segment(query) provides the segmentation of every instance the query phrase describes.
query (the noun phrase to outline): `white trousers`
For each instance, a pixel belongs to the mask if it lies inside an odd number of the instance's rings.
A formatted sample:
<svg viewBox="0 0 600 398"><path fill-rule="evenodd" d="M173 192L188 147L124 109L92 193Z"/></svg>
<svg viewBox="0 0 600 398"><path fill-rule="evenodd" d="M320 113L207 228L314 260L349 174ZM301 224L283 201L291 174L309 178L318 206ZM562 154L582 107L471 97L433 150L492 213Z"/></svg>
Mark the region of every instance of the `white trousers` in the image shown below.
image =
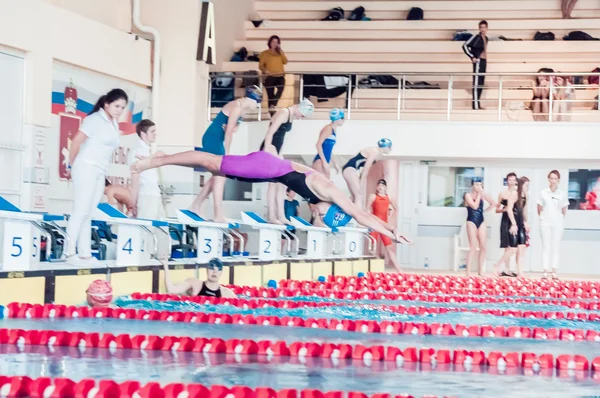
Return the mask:
<svg viewBox="0 0 600 398"><path fill-rule="evenodd" d="M142 219L159 220L166 218L166 214L163 205L161 196L139 194L137 202L137 217ZM170 255L169 250L169 235L162 232L155 228L154 232L157 236L158 240L158 255ZM164 231L168 233L168 230Z"/></svg>
<svg viewBox="0 0 600 398"><path fill-rule="evenodd" d="M563 222L558 222L549 224L542 223L540 227L542 244L542 258L543 268L545 272L549 271L551 267L553 270L559 268L560 256L560 244L563 233Z"/></svg>
<svg viewBox="0 0 600 398"><path fill-rule="evenodd" d="M98 167L90 164L78 163L72 170L72 177L74 197L74 204L73 211L69 219L67 226L67 233L70 239L69 244L65 253L69 256L76 254L76 249L79 257L84 258L91 257L91 216L103 197L106 177L105 171Z"/></svg>

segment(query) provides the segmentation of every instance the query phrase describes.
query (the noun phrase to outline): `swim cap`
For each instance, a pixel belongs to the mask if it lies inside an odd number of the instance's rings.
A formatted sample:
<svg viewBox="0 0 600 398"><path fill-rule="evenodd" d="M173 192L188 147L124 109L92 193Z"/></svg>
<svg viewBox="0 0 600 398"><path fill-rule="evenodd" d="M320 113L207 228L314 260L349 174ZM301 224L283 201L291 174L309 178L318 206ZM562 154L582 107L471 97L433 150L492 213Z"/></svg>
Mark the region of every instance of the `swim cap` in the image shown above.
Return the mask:
<svg viewBox="0 0 600 398"><path fill-rule="evenodd" d="M107 281L99 279L92 282L89 286L86 292L88 304L92 307L107 307L112 300L113 296L113 290L111 284Z"/></svg>
<svg viewBox="0 0 600 398"><path fill-rule="evenodd" d="M331 110L329 115L332 122L334 122L338 120L343 119L345 118L345 114L343 110L338 108L335 108Z"/></svg>
<svg viewBox="0 0 600 398"><path fill-rule="evenodd" d="M482 178L480 177L473 177L472 180L472 184L476 183L480 183L482 182Z"/></svg>
<svg viewBox="0 0 600 398"><path fill-rule="evenodd" d="M314 106L311 101L306 98L305 98L298 104L300 112L304 117L308 117L312 114L314 110Z"/></svg>
<svg viewBox="0 0 600 398"><path fill-rule="evenodd" d="M213 258L209 261L207 269L208 268L211 269L216 269L220 271L223 269L223 264L221 260L217 258Z"/></svg>
<svg viewBox="0 0 600 398"><path fill-rule="evenodd" d="M378 141L378 146L381 148L391 148L392 146L392 142L390 139L386 138L383 138Z"/></svg>
<svg viewBox="0 0 600 398"><path fill-rule="evenodd" d="M332 204L327 211L327 212L323 218L323 223L329 227L342 227L347 225L352 219L352 217L346 213L336 204Z"/></svg>
<svg viewBox="0 0 600 398"><path fill-rule="evenodd" d="M246 88L246 97L247 97L254 100L258 103L262 103L262 91L258 86L254 85Z"/></svg>

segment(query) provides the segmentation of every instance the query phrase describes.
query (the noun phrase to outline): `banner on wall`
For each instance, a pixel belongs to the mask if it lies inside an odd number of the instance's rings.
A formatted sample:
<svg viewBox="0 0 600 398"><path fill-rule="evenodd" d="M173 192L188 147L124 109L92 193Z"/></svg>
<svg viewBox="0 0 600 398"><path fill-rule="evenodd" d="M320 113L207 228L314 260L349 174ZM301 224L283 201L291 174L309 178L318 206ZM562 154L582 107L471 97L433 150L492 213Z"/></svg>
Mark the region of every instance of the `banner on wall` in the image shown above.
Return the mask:
<svg viewBox="0 0 600 398"><path fill-rule="evenodd" d="M135 125L141 120L147 112L150 98L150 92L148 88L98 73L73 66L55 62L53 69L52 104L53 124L48 139L54 144L55 152L48 147L49 151L55 159L55 164L50 163L51 175L60 181L67 182L71 180L67 168L71 143L83 119L91 110L99 97L114 88L121 88L128 94L129 100L127 109L123 112L119 121L119 126L121 134L120 145L114 155L108 171L108 177L111 182L117 184L128 184L129 170L126 164L128 153L131 147L137 144L138 138L135 132Z"/></svg>

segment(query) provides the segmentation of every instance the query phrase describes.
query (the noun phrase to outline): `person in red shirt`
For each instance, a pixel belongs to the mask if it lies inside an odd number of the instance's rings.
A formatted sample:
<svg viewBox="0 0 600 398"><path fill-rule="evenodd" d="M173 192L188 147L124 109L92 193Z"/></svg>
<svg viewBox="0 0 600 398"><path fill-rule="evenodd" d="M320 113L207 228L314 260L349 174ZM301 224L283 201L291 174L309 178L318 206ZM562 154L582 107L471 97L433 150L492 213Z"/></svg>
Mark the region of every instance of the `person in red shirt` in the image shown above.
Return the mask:
<svg viewBox="0 0 600 398"><path fill-rule="evenodd" d="M391 205L392 213L396 211L395 206L391 203L387 193L387 184L384 179L380 179L377 184L376 193L370 195L368 199L368 203L367 207L373 215L380 219L386 224L390 215L391 215L389 210ZM396 259L396 256L392 244L392 239L375 231L371 232L371 236L377 240L382 242L385 248L384 257L387 257L397 271L401 273L401 269Z"/></svg>

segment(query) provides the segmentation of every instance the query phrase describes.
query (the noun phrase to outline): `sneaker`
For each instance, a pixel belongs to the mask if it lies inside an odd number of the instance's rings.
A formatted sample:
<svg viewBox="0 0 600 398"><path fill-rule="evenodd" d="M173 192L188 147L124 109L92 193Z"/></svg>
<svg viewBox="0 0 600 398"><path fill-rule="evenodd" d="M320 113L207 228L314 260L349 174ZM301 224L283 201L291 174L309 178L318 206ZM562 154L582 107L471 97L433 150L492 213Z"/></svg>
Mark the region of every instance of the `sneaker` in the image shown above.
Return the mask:
<svg viewBox="0 0 600 398"><path fill-rule="evenodd" d="M76 255L67 256L65 261L67 265L78 266L82 266L83 264L83 260L81 259Z"/></svg>

